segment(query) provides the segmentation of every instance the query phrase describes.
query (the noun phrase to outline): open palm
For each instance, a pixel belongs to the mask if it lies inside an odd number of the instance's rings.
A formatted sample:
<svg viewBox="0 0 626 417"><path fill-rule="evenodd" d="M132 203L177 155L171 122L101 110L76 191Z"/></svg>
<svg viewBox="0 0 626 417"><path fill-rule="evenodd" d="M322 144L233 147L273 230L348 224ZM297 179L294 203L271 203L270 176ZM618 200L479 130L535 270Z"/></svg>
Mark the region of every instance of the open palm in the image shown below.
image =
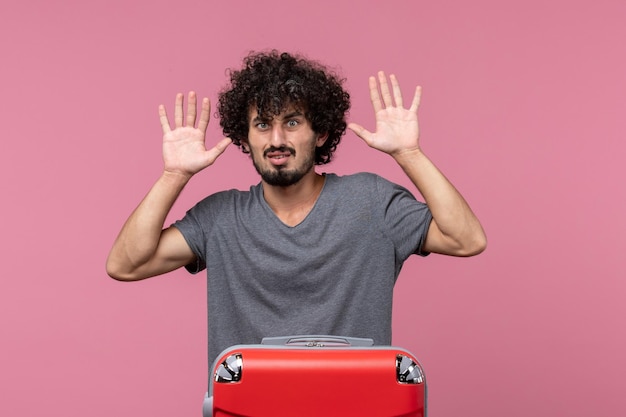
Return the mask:
<svg viewBox="0 0 626 417"><path fill-rule="evenodd" d="M195 93L190 92L188 96L188 105L186 118L184 117L183 104L183 94L177 94L175 103L174 128L172 128L163 105L159 106L159 115L163 133L163 149L164 169L169 172L177 173L187 176L191 176L212 164L224 151L231 142L228 138L223 139L214 147L207 150L205 143L206 130L209 122L210 114L210 103L208 99L203 99L199 121L196 128L197 102Z"/></svg>
<svg viewBox="0 0 626 417"><path fill-rule="evenodd" d="M421 87L417 87L411 105L408 109L404 108L401 92L396 77L392 74L390 78L392 90L389 89L385 74L381 70L378 74L378 82L372 75L369 79L370 96L375 113L376 123L376 132L371 132L360 125L352 122L347 126L360 137L371 147L391 155L419 148L419 132L417 112L421 96Z"/></svg>

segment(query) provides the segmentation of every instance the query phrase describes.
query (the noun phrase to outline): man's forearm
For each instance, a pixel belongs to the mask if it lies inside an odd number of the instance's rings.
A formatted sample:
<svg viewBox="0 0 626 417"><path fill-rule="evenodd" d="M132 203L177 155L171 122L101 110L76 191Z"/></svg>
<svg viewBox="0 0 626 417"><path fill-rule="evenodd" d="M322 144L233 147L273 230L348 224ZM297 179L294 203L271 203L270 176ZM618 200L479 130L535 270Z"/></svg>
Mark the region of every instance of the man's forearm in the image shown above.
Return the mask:
<svg viewBox="0 0 626 417"><path fill-rule="evenodd" d="M463 197L443 174L419 148L414 150L405 151L393 156L423 196L433 216L433 219L446 242L450 243L450 250L449 254L466 256L481 252L486 247L486 239L482 226Z"/></svg>
<svg viewBox="0 0 626 417"><path fill-rule="evenodd" d="M158 247L165 219L173 205L190 178L182 175L164 172L159 178L142 201L129 217L114 243L107 260L107 272L112 276L121 276L130 272L149 261L155 253Z"/></svg>

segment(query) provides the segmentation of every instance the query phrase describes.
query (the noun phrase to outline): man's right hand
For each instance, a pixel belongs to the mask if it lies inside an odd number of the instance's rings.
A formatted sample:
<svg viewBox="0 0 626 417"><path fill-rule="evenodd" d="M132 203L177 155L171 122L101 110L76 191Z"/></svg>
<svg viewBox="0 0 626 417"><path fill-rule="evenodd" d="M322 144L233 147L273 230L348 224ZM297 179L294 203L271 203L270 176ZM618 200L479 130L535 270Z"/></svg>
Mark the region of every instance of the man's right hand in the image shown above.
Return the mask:
<svg viewBox="0 0 626 417"><path fill-rule="evenodd" d="M222 154L231 142L230 138L224 138L214 147L207 150L205 143L206 130L210 119L210 103L208 98L202 99L200 117L196 128L197 100L195 92L188 92L188 99L187 114L185 118L183 106L184 98L182 93L177 94L175 103L174 128L171 127L164 105L159 105L159 115L163 133L163 155L165 172L183 176L188 179L196 173L209 166Z"/></svg>
<svg viewBox="0 0 626 417"><path fill-rule="evenodd" d="M188 96L188 105L187 114L184 118L183 103L184 99L183 94L176 95L174 126L170 126L164 105L159 106L160 120L164 134L163 145L164 171L137 208L132 212L119 234L109 254L106 267L107 273L115 279L129 281L147 278L168 272L193 262L196 257L179 230L174 227L163 229L163 225L169 211L187 182L193 175L210 165L221 155L231 142L228 138L221 140L213 149L207 150L205 144L205 136L210 116L210 104L208 99L203 99L199 121L196 128L196 95L191 91Z"/></svg>

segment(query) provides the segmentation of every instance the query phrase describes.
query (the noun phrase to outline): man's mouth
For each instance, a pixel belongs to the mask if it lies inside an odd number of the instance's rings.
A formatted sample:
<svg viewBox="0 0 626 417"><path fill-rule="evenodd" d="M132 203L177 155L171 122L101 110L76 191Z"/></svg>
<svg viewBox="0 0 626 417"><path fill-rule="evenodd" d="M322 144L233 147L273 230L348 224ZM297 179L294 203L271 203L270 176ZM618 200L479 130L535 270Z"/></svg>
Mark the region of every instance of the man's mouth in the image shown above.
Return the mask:
<svg viewBox="0 0 626 417"><path fill-rule="evenodd" d="M270 162L276 165L281 165L286 162L289 157L295 155L295 150L290 148L270 148L264 151L264 156L270 160Z"/></svg>
<svg viewBox="0 0 626 417"><path fill-rule="evenodd" d="M268 154L268 158L275 159L281 159L289 157L290 155L289 153L285 154L286 153L271 153L273 154Z"/></svg>

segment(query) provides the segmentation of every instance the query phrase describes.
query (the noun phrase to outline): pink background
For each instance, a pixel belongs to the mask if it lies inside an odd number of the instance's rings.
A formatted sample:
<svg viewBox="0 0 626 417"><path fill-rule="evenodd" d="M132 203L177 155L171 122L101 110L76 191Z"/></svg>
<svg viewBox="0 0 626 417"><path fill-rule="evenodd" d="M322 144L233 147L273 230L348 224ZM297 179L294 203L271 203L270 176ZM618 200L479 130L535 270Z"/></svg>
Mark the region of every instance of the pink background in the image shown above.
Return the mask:
<svg viewBox="0 0 626 417"><path fill-rule="evenodd" d="M406 262L397 289L393 342L417 354L427 370L431 416L624 416L626 356L625 174L626 90L626 3L620 0L436 1L246 1L156 0L38 1L4 2L0 6L2 150L0 156L2 235L0 298L0 416L199 416L206 385L205 280L180 271L148 282L125 284L108 279L104 271L105 256L123 221L158 176L161 168L158 104L172 105L175 92L193 89L214 99L225 80L224 68L236 66L250 49L276 48L300 52L334 66L346 77L353 99L351 119L372 127L373 117L367 95L367 76L380 69L397 74L407 97L418 83L425 89L420 114L423 148L471 202L489 234L489 249L477 258L415 257ZM258 179L247 158L232 148L209 170L195 178L173 210L172 221L205 194L226 188L246 188ZM351 133L346 136L334 163L324 170L339 172L372 171L405 185L410 185L391 159L370 149ZM214 119L209 142L220 139Z"/></svg>

